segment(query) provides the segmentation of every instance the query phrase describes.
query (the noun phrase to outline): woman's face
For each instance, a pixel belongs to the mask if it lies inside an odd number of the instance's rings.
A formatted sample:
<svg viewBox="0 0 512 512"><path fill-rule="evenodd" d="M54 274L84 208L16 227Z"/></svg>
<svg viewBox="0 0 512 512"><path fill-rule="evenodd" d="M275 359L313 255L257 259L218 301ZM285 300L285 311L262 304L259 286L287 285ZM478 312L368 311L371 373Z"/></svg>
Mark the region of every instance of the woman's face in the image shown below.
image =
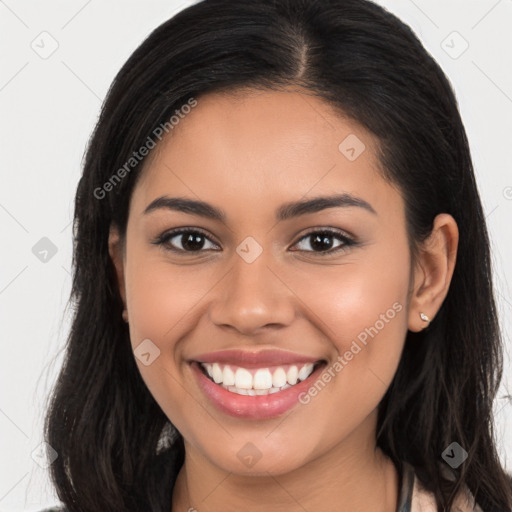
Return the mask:
<svg viewBox="0 0 512 512"><path fill-rule="evenodd" d="M315 97L291 92L259 92L237 97L215 94L199 98L197 106L184 116L152 154L131 198L125 250L118 273L128 313L131 341L141 375L160 407L185 438L188 447L201 461L237 474L285 473L340 450L348 457L374 446L377 407L396 373L408 327L419 330L418 321L410 319L408 300L411 265L406 233L404 206L400 193L381 178L377 169L376 139L357 123L336 116L329 106ZM208 203L209 207L174 209L171 198ZM328 207L316 198L336 196L346 199ZM205 376L198 361L207 362L216 382ZM186 232L169 236L160 245L155 242L171 230ZM167 207L163 201L146 211L157 198L169 198ZM209 214L214 210L224 215L223 220ZM298 371L305 380L294 386Z"/></svg>

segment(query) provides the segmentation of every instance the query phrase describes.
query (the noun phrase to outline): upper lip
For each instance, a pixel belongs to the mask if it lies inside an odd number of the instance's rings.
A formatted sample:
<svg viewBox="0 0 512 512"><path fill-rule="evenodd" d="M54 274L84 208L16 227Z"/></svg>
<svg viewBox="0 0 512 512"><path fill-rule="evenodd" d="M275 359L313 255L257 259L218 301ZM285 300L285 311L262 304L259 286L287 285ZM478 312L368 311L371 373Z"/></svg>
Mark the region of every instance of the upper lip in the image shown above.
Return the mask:
<svg viewBox="0 0 512 512"><path fill-rule="evenodd" d="M321 358L275 349L267 349L256 352L245 349L231 349L201 354L192 358L195 361L202 363L216 363L232 364L237 366L252 367L276 366L286 364L298 364L315 363L321 360Z"/></svg>

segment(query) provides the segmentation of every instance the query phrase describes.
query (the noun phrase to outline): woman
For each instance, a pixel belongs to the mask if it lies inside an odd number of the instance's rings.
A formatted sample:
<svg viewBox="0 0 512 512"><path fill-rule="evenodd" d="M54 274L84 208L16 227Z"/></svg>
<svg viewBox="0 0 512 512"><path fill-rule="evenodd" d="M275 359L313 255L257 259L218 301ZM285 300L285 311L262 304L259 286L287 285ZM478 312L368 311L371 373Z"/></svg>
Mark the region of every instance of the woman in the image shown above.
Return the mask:
<svg viewBox="0 0 512 512"><path fill-rule="evenodd" d="M68 511L366 510L392 512L448 510L511 511L512 481L500 465L492 429L492 403L502 375L501 343L492 287L488 236L464 129L449 81L409 28L381 7L364 0L205 0L186 9L156 29L122 67L109 92L89 146L76 198L73 296L76 308L65 361L47 415L46 438L58 455L50 470L59 496Z"/></svg>

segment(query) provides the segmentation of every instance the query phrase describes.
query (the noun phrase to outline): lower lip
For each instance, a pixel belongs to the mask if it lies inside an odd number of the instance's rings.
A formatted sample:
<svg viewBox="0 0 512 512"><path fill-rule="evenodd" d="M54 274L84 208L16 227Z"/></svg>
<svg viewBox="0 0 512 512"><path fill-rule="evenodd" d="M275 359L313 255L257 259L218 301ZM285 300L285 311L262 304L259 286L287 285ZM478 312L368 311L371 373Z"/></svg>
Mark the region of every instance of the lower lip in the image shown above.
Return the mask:
<svg viewBox="0 0 512 512"><path fill-rule="evenodd" d="M241 418L254 419L264 419L276 417L281 415L299 403L299 395L308 390L312 383L321 372L326 364L321 364L307 379L282 391L266 395L258 395L254 396L242 395L229 391L218 385L204 375L198 362L193 362L191 365L193 372L198 380L199 385L203 392L218 409L229 415Z"/></svg>

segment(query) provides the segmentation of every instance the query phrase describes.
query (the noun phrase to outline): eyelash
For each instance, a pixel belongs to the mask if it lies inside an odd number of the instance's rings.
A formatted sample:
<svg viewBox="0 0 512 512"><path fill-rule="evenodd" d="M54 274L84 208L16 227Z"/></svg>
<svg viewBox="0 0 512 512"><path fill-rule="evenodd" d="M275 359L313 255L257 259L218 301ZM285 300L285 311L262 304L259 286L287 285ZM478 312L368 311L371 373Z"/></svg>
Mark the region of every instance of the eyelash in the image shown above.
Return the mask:
<svg viewBox="0 0 512 512"><path fill-rule="evenodd" d="M309 237L316 234L332 236L337 238L343 242L343 245L336 248L325 251L315 251L311 250L303 251L304 252L319 254L320 256L327 255L337 254L341 252L346 251L348 247L357 245L357 242L343 234L340 231L329 228L325 228L321 229L313 229L302 236L294 245ZM203 236L216 245L218 245L209 238L206 232L198 228L177 228L177 229L166 232L162 234L155 240L152 243L156 245L161 246L166 250L176 253L196 253L205 252L205 250L201 249L197 251L189 251L173 247L169 244L169 240L177 236L187 234L198 234Z"/></svg>

